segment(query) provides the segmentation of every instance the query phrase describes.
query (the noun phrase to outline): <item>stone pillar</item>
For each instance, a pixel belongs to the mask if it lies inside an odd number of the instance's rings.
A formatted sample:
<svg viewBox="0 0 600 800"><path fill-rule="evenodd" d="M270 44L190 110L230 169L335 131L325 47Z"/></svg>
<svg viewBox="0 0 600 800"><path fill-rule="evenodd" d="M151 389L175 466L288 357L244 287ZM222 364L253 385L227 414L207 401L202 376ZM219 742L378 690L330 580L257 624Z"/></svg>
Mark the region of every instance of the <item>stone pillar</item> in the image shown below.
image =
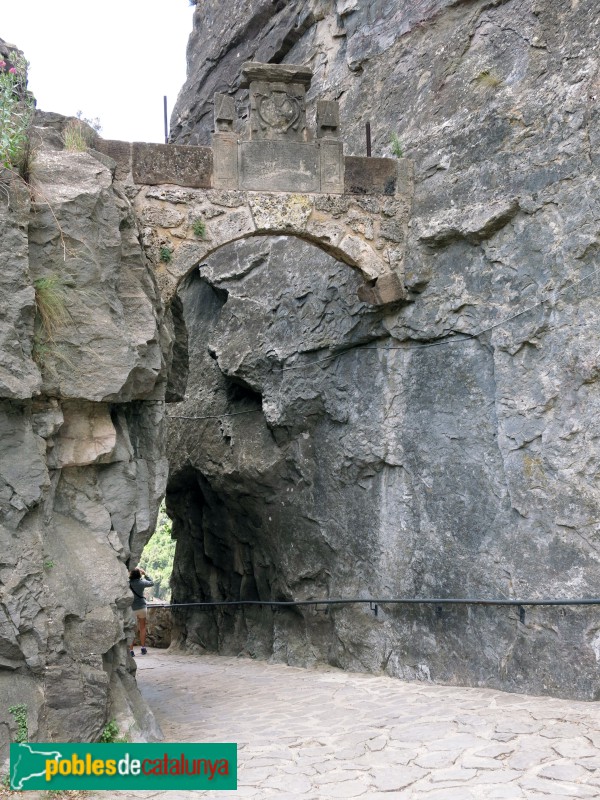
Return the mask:
<svg viewBox="0 0 600 800"><path fill-rule="evenodd" d="M220 189L239 189L239 174L238 151L239 147L237 134L233 133L220 132L213 134L212 146L213 150L213 188Z"/></svg>
<svg viewBox="0 0 600 800"><path fill-rule="evenodd" d="M214 93L214 123L215 131L212 144L213 152L213 187L217 189L237 189L239 185L238 135L233 132L234 123L236 114L234 97L220 93Z"/></svg>
<svg viewBox="0 0 600 800"><path fill-rule="evenodd" d="M319 141L320 159L320 191L325 193L344 194L344 165L343 142L335 139L322 139Z"/></svg>

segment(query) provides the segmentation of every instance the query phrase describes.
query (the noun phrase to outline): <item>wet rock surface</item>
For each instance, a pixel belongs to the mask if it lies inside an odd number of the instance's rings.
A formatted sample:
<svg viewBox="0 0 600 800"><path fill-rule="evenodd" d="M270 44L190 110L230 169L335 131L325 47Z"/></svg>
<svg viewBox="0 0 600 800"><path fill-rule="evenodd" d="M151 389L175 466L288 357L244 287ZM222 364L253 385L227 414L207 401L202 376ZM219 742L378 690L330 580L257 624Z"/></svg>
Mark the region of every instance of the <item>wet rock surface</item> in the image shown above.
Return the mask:
<svg viewBox="0 0 600 800"><path fill-rule="evenodd" d="M214 254L180 291L191 356L187 400L173 414L218 418L171 421L169 504L179 542L174 581L176 599L301 599L338 596L595 597L599 578L597 461L598 358L596 348L598 240L596 101L599 63L593 2L553 2L365 3L359 1L320 8L241 3L224 11L216 2L198 5L188 56L190 77L173 117L173 137L181 143L208 142L212 90L229 91L243 107L238 64L247 58L310 64L316 70L309 96L339 99L346 153L361 154L366 119L372 123L374 155L388 155L393 131L415 164L415 192L404 265L410 301L379 315L356 301L351 269L290 241L269 244L266 256L254 242ZM249 653L297 664L319 661L398 676L591 699L598 696L599 629L596 612L587 609L528 609L523 623L516 610L481 608L445 610L383 607L378 615L348 607L326 615L307 611L273 613L267 608L250 612L180 612L181 642L192 648ZM350 347L348 352L311 367L306 365Z"/></svg>

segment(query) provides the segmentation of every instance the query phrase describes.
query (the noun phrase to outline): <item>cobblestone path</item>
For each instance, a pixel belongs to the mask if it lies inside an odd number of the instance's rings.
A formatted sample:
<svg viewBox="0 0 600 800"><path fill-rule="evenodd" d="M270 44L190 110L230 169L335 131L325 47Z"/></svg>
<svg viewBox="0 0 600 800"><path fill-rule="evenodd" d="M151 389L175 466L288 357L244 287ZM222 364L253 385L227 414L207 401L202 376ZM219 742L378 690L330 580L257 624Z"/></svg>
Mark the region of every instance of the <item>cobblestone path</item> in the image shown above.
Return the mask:
<svg viewBox="0 0 600 800"><path fill-rule="evenodd" d="M177 793L177 798L280 798L284 800L328 800L338 798L363 798L367 800L496 800L517 798L555 800L600 797L600 708L598 704L502 693L494 690L451 688L329 669L307 670L241 659L211 656L197 657L155 651L143 660L138 658L140 687L156 714L168 741L237 741L239 745L239 788L237 792ZM172 800L173 792L119 792L119 800L139 797Z"/></svg>

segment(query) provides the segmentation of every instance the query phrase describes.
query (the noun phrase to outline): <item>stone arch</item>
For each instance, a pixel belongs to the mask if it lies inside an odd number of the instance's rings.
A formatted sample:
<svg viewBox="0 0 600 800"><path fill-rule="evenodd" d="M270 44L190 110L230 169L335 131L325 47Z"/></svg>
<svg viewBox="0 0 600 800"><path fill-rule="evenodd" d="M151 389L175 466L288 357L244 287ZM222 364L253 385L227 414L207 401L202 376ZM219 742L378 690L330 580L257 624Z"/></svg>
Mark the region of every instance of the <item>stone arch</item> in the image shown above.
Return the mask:
<svg viewBox="0 0 600 800"><path fill-rule="evenodd" d="M164 301L170 303L181 281L212 253L230 243L254 236L293 236L311 243L362 274L364 284L359 291L359 298L376 306L400 301L406 298L403 277L403 260L409 209L407 200L402 197L335 195L297 193L186 189L164 186L144 188L136 198L135 203L142 220L147 224L146 241ZM202 219L205 231L199 238L193 235L193 223Z"/></svg>

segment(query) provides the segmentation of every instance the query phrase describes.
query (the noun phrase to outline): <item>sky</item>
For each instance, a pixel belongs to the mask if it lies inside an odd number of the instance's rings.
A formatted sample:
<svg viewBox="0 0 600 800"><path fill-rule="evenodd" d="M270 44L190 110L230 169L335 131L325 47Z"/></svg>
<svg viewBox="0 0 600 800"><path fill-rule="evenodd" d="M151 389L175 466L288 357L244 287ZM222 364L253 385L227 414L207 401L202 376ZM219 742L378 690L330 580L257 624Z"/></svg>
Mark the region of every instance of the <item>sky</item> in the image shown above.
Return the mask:
<svg viewBox="0 0 600 800"><path fill-rule="evenodd" d="M102 138L132 141L163 142L164 137L163 95L167 95L169 119L179 91L185 80L187 39L192 30L193 7L188 0L104 0L100 3L90 3L83 0L0 0L0 37L23 51L29 63L29 87L36 97L38 109L74 116L80 110L84 118L100 118Z"/></svg>

